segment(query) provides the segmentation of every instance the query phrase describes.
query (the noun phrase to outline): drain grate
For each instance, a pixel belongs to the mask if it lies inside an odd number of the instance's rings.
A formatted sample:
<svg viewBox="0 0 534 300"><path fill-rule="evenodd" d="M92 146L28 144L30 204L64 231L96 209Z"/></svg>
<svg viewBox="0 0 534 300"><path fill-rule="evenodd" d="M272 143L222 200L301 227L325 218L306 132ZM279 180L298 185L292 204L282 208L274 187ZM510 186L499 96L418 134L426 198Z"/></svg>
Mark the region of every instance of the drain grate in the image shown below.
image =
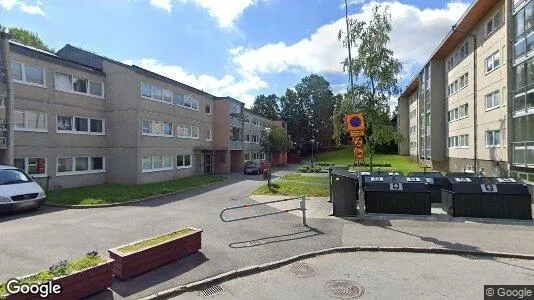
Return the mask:
<svg viewBox="0 0 534 300"><path fill-rule="evenodd" d="M214 285L202 290L202 294L206 297L212 296L222 292L224 291L222 287L219 285Z"/></svg>
<svg viewBox="0 0 534 300"><path fill-rule="evenodd" d="M329 295L336 298L342 299L346 299L359 298L365 293L365 289L360 285L352 281L344 280L333 280L326 283L324 287L324 291Z"/></svg>
<svg viewBox="0 0 534 300"><path fill-rule="evenodd" d="M306 263L298 262L294 264L289 268L289 272L293 275L300 278L306 278L314 276L316 273L316 271L314 267Z"/></svg>

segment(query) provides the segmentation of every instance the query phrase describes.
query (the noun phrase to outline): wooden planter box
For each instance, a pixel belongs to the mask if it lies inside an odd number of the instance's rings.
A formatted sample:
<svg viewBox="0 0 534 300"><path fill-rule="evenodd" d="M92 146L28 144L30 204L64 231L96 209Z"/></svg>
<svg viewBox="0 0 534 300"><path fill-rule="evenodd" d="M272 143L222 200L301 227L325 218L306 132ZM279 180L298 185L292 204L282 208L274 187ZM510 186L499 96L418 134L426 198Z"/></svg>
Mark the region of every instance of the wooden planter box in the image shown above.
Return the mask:
<svg viewBox="0 0 534 300"><path fill-rule="evenodd" d="M61 285L62 289L60 295L51 295L46 299L62 300L81 299L101 292L112 286L113 282L113 261L108 259L107 261L94 267L73 273L69 275L52 280L52 283ZM43 299L38 295L26 295L17 294L7 296L7 300L32 300ZM33 276L31 274L25 277Z"/></svg>
<svg viewBox="0 0 534 300"><path fill-rule="evenodd" d="M114 260L113 269L113 273L119 280L125 280L154 269L194 253L201 249L201 238L202 230L189 227L195 230L193 233L167 241L163 243L133 252L125 254L117 249L155 238L153 237L114 248L108 250L110 257ZM173 232L162 234L163 235L170 234Z"/></svg>

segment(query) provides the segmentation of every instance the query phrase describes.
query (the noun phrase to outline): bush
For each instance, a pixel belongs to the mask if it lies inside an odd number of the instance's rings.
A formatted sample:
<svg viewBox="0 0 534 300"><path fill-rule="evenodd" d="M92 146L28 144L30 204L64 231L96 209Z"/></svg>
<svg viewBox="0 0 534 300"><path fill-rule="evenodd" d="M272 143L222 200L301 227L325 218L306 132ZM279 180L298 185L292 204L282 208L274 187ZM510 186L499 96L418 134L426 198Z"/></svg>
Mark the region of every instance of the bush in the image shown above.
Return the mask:
<svg viewBox="0 0 534 300"><path fill-rule="evenodd" d="M335 166L335 164L331 162L326 162L320 161L316 163L317 166L321 166L326 167Z"/></svg>
<svg viewBox="0 0 534 300"><path fill-rule="evenodd" d="M373 163L372 166L375 167L391 167L393 166L389 163ZM365 162L364 167L371 167L371 164L367 163L366 164ZM353 164L353 166L357 166L357 164ZM361 164L360 165L361 167Z"/></svg>
<svg viewBox="0 0 534 300"><path fill-rule="evenodd" d="M307 165L299 168L299 172L303 173L307 173L310 172L311 167Z"/></svg>
<svg viewBox="0 0 534 300"><path fill-rule="evenodd" d="M352 165L349 165L345 166L345 168L347 171L351 169Z"/></svg>
<svg viewBox="0 0 534 300"><path fill-rule="evenodd" d="M313 172L316 173L318 173L322 171L322 168L319 166L315 166L317 167L313 168Z"/></svg>

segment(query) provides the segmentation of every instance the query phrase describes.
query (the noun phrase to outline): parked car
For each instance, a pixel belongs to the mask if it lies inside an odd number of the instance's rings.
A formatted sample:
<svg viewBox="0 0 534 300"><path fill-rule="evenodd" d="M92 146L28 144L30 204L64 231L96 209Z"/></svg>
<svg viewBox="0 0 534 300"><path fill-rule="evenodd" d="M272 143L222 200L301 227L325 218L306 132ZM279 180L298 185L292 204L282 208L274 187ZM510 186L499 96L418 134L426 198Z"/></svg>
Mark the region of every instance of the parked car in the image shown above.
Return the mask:
<svg viewBox="0 0 534 300"><path fill-rule="evenodd" d="M12 166L0 165L0 213L33 209L37 209L46 201L46 195L44 191L34 179L22 170Z"/></svg>
<svg viewBox="0 0 534 300"><path fill-rule="evenodd" d="M262 173L263 173L265 166L260 160L255 160L253 161L246 161L244 165L243 173L246 175L251 174L258 175Z"/></svg>

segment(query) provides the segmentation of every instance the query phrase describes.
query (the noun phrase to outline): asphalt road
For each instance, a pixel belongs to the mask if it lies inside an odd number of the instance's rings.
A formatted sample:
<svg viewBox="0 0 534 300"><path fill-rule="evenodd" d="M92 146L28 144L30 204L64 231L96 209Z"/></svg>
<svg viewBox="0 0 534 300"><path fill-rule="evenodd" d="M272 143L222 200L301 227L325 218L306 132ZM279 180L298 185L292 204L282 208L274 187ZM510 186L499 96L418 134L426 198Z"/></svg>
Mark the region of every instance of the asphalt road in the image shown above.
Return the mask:
<svg viewBox="0 0 534 300"><path fill-rule="evenodd" d="M125 282L116 282L112 288L115 293L110 292L99 295L94 299L123 298L137 299L178 285L187 283L240 267L277 260L309 251L341 245L341 224L336 224L334 220L317 220L313 222L314 229L303 227L301 218L290 214L282 214L239 222L225 223L220 220L219 213L226 207L254 203L248 197L252 191L264 183L261 177L234 175L229 181L172 196L128 206L96 209L63 210L46 207L35 213L4 217L0 219L0 280L32 273L45 269L63 259L73 259L95 249L107 256L107 249L187 226L203 229L202 252ZM246 214L277 212L274 208L264 206L247 209ZM248 242L259 239L263 241L261 245Z"/></svg>
<svg viewBox="0 0 534 300"><path fill-rule="evenodd" d="M534 284L534 261L510 259L483 259L471 256L395 253L368 253L361 252L327 255L305 260L298 262L301 273L310 277L296 277L291 271L294 265L284 266L274 270L232 280L220 284L219 292L207 297L200 291L184 294L172 299L320 299L335 299L327 291L343 291L345 295L358 293L358 289L328 289L328 283L334 280L341 280L358 284L364 292L360 299L484 299L484 285L500 284L517 285Z"/></svg>

